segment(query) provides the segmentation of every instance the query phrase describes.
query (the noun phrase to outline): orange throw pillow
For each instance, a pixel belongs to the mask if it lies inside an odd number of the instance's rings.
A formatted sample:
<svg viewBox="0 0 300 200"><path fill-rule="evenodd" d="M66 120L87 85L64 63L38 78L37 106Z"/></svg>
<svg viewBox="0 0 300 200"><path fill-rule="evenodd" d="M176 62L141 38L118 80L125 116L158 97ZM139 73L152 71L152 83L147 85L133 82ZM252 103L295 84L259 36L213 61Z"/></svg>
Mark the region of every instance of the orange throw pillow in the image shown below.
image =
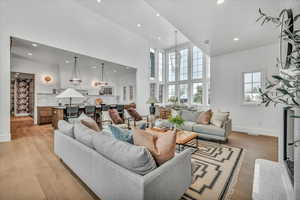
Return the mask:
<svg viewBox="0 0 300 200"><path fill-rule="evenodd" d="M146 147L150 152L158 165L160 165L173 158L175 154L176 148L176 133L170 132L163 133L158 135L154 135L145 131L138 129L134 129L133 137L134 143L135 145L142 146Z"/></svg>
<svg viewBox="0 0 300 200"><path fill-rule="evenodd" d="M206 125L210 124L211 116L212 118L212 113L211 109L205 112L200 113L199 118L198 116L197 123L200 124Z"/></svg>
<svg viewBox="0 0 300 200"><path fill-rule="evenodd" d="M101 130L97 124L93 119L93 121L91 120L92 121L81 120L81 123L85 126L97 132L100 132Z"/></svg>

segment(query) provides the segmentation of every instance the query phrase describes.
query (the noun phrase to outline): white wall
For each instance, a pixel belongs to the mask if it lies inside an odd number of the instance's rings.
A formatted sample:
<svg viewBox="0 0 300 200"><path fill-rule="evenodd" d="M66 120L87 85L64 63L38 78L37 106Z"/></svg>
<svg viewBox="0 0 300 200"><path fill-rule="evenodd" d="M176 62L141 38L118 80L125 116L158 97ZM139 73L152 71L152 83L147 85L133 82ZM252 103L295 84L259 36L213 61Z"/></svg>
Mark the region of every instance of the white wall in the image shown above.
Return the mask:
<svg viewBox="0 0 300 200"><path fill-rule="evenodd" d="M260 134L278 136L282 133L283 122L282 117L282 111L279 107L275 108L271 107L267 108L263 106L250 106L242 105L242 91L243 87L242 80L242 73L246 72L259 70L269 77L276 71L276 58L278 57L279 45L274 44L272 45L265 46L258 48L252 49L214 57L211 58L211 67L212 81L211 85L212 89L212 107L220 109L224 111L230 111L233 122L233 130L256 134Z"/></svg>
<svg viewBox="0 0 300 200"><path fill-rule="evenodd" d="M149 86L146 78L149 59L149 46L148 42L139 36L130 32L106 19L97 15L75 3L71 0L53 0L49 1L31 0L24 1L12 0L2 0L0 6L0 54L1 69L0 82L0 96L1 94L0 109L1 113L0 118L0 141L6 141L10 139L9 110L9 93L10 77L9 79L10 68L9 37L13 36L21 38L78 53L120 64L137 68L137 108L143 114L147 112L147 108L144 103L147 99L148 90Z"/></svg>

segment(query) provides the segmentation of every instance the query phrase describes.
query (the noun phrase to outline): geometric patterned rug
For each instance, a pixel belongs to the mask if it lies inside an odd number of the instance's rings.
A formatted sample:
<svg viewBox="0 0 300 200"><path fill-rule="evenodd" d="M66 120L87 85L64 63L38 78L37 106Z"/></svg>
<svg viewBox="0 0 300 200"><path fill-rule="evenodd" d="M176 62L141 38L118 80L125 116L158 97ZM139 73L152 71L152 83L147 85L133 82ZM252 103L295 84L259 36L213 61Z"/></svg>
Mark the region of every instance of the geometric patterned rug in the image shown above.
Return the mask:
<svg viewBox="0 0 300 200"><path fill-rule="evenodd" d="M221 144L199 140L198 141L198 148L200 149L193 153L192 157L193 169L193 181L190 187L182 197L181 200L220 200L225 199L226 194L232 181L234 177L238 175L239 168L242 161L242 157L243 149L234 147L232 147Z"/></svg>

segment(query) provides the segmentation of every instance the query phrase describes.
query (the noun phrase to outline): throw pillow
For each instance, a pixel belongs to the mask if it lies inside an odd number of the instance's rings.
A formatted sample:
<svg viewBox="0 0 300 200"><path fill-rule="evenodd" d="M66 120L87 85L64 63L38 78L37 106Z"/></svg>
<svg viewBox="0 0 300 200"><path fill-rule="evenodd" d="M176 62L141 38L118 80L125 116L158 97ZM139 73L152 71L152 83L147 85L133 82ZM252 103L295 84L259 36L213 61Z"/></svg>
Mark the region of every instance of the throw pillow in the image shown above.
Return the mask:
<svg viewBox="0 0 300 200"><path fill-rule="evenodd" d="M118 140L112 137L108 136L104 134L95 134L93 137L93 144L97 152L106 158L119 165L131 171L140 175L144 175L148 173L157 168L155 161L152 156L150 152L146 148L141 146L137 146L124 142Z"/></svg>
<svg viewBox="0 0 300 200"><path fill-rule="evenodd" d="M93 131L92 129L88 128L80 123L75 123L74 126L74 133L75 139L91 148L93 148L92 140L92 136L98 132Z"/></svg>
<svg viewBox="0 0 300 200"><path fill-rule="evenodd" d="M123 124L124 122L122 118L120 116L117 110L115 109L110 109L108 110L111 120L112 120L114 124Z"/></svg>
<svg viewBox="0 0 300 200"><path fill-rule="evenodd" d="M212 116L212 112L211 109L205 112L201 112L199 116L198 115L197 123L200 124L208 125L210 122Z"/></svg>
<svg viewBox="0 0 300 200"><path fill-rule="evenodd" d="M164 134L152 135L152 134L145 131L139 130L134 130L133 136L134 144L140 146L145 146L150 152L158 165L161 165L169 160L174 157L176 149L176 134L172 132L162 133Z"/></svg>
<svg viewBox="0 0 300 200"><path fill-rule="evenodd" d="M160 118L163 119L168 119L171 115L171 109L161 107L159 111L160 113Z"/></svg>
<svg viewBox="0 0 300 200"><path fill-rule="evenodd" d="M131 144L133 144L133 140L132 133L130 130L122 129L118 127L113 125L109 125L109 127L113 136L117 139L122 141L127 142Z"/></svg>
<svg viewBox="0 0 300 200"><path fill-rule="evenodd" d="M74 138L74 125L64 120L59 120L58 123L58 130L64 134L66 135Z"/></svg>
<svg viewBox="0 0 300 200"><path fill-rule="evenodd" d="M229 114L231 113L227 112L223 112L217 111L215 112L213 112L211 120L211 123L216 126L222 128L224 125L225 121L229 119Z"/></svg>
<svg viewBox="0 0 300 200"><path fill-rule="evenodd" d="M99 132L102 130L102 126L101 123L99 127L97 123L95 120L88 116L83 113L82 113L79 118L78 118L81 123L91 129L97 132Z"/></svg>
<svg viewBox="0 0 300 200"><path fill-rule="evenodd" d="M131 107L132 108L128 108L127 111L130 116L136 121L141 121L142 119L142 118L138 112L133 108Z"/></svg>
<svg viewBox="0 0 300 200"><path fill-rule="evenodd" d="M197 120L200 114L200 112L195 111L183 110L182 109L181 114L182 119L186 121L197 122Z"/></svg>

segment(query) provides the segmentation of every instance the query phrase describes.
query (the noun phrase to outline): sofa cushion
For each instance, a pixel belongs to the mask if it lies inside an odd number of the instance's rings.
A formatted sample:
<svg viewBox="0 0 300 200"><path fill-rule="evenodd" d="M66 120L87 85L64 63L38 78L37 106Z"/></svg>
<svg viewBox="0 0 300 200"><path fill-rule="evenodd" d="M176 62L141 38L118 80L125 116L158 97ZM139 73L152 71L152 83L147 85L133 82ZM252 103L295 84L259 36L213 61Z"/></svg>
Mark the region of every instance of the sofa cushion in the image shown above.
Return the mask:
<svg viewBox="0 0 300 200"><path fill-rule="evenodd" d="M73 138L74 138L74 125L64 120L59 120L58 123L58 130L64 134Z"/></svg>
<svg viewBox="0 0 300 200"><path fill-rule="evenodd" d="M197 123L190 121L185 121L181 127L183 130L189 131L193 131L193 126Z"/></svg>
<svg viewBox="0 0 300 200"><path fill-rule="evenodd" d="M92 140L92 136L97 134L97 132L85 126L80 123L75 123L74 126L74 133L75 139L84 144L90 147L91 148L93 148Z"/></svg>
<svg viewBox="0 0 300 200"><path fill-rule="evenodd" d="M225 134L225 129L217 127L213 125L209 125L195 124L193 127L193 131L202 134L200 133L206 134L219 136L223 137Z"/></svg>
<svg viewBox="0 0 300 200"><path fill-rule="evenodd" d="M186 121L198 122L197 121L198 117L200 113L201 112L190 111L186 110L182 110L181 113L181 117Z"/></svg>
<svg viewBox="0 0 300 200"><path fill-rule="evenodd" d="M142 175L146 174L157 168L155 161L152 156L150 152L148 151L146 147L138 146L133 145L116 139L108 136L104 134L94 134L93 137L93 145L96 151L108 159L129 170L135 173Z"/></svg>
<svg viewBox="0 0 300 200"><path fill-rule="evenodd" d="M109 127L113 136L117 139L122 141L127 142L131 144L133 144L132 132L130 130L122 129L118 127L113 125L109 125Z"/></svg>

